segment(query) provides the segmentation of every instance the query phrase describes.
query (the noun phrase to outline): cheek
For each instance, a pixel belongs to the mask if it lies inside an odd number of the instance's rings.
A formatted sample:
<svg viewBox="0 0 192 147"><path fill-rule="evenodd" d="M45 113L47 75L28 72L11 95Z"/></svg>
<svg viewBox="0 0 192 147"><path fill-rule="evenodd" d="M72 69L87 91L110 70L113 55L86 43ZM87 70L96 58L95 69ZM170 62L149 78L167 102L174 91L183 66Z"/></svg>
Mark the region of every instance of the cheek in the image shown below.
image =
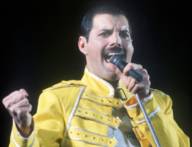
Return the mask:
<svg viewBox="0 0 192 147"><path fill-rule="evenodd" d="M93 44L91 45L93 46L89 46L88 50L87 57L91 62L98 62L101 58L101 50L98 46L97 44L97 46Z"/></svg>
<svg viewBox="0 0 192 147"><path fill-rule="evenodd" d="M128 48L128 52L131 56L133 54L134 50L133 46L131 45L129 45Z"/></svg>
<svg viewBox="0 0 192 147"><path fill-rule="evenodd" d="M97 36L90 36L88 43L87 50L88 48L88 56L89 60L92 60L92 62L102 62L103 60L103 50L107 47L108 43L108 40Z"/></svg>
<svg viewBox="0 0 192 147"><path fill-rule="evenodd" d="M130 62L131 62L132 57L134 52L134 49L132 45L128 45L127 52L127 61Z"/></svg>
<svg viewBox="0 0 192 147"><path fill-rule="evenodd" d="M90 41L90 44L93 46L98 47L96 48L101 48L107 45L108 41L109 40L96 36L98 37L92 37Z"/></svg>
<svg viewBox="0 0 192 147"><path fill-rule="evenodd" d="M95 39L95 40L90 41L88 47L88 53L92 55L94 57L102 55L102 53L103 49L107 46L107 42L104 40Z"/></svg>

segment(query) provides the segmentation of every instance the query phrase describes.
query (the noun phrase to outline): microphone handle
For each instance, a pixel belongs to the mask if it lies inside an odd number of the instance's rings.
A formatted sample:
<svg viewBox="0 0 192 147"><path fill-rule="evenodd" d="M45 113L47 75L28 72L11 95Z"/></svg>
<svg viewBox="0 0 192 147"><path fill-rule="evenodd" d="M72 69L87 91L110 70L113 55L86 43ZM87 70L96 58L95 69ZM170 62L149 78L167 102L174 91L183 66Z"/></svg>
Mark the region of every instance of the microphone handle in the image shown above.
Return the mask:
<svg viewBox="0 0 192 147"><path fill-rule="evenodd" d="M109 61L110 62L117 66L121 71L122 73L123 71L123 70L128 63L123 60L121 60L121 58L117 56L113 56ZM143 80L143 78L141 74L135 70L134 69L130 69L128 72L128 75L133 77L134 78L139 82Z"/></svg>

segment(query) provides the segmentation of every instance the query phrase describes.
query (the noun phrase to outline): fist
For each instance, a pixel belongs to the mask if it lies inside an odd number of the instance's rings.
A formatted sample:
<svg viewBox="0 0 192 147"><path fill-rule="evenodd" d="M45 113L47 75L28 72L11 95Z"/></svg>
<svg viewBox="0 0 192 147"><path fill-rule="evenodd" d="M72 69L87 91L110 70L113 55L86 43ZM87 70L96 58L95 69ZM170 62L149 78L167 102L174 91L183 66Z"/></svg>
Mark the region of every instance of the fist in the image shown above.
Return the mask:
<svg viewBox="0 0 192 147"><path fill-rule="evenodd" d="M25 128L30 126L32 122L32 117L30 113L32 109L32 105L29 102L28 98L28 94L24 89L20 89L20 90L15 91L11 93L7 96L4 98L3 98L2 102L5 107L8 111L19 129Z"/></svg>
<svg viewBox="0 0 192 147"><path fill-rule="evenodd" d="M151 83L150 81L150 77L146 69L143 68L142 65L134 64L135 63L131 63L127 64L123 71L123 73L120 78L121 80L129 91L135 94L137 93L142 98L143 98L149 95L150 93L150 87ZM143 78L142 81L138 81L134 78L128 75L129 70L131 70L131 69L135 70L141 74Z"/></svg>

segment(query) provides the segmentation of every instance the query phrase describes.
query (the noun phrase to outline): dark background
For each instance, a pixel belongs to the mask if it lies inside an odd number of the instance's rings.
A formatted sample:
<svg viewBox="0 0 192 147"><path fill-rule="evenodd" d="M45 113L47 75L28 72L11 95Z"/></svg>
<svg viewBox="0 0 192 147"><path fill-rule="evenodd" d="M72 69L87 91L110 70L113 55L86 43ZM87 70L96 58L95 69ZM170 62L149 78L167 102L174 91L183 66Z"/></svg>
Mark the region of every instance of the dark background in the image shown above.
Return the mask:
<svg viewBox="0 0 192 147"><path fill-rule="evenodd" d="M1 24L0 31L1 38L0 49L0 100L12 91L17 89L24 88L29 92L30 97L30 101L33 105L33 114L35 113L38 97L42 90L62 80L74 79L79 79L82 75L84 68L84 60L77 47L78 33L80 21L83 14L90 6L102 1L102 0L93 1L89 0L75 1L54 0L50 2L45 0L38 1L35 0L31 1L10 1L2 2L0 6L1 15L0 20ZM153 88L160 89L171 96L173 100L173 106L175 118L181 128L190 136L192 136L192 129L191 111L190 107L191 103L191 84L192 80L191 75L191 56L190 52L191 48L191 10L189 2L185 0L179 2L162 0L157 1L149 0L134 0L130 1L126 0L110 1L110 0L104 2L114 3L125 9L129 17L133 34L135 52L133 61L141 64L146 68L150 74ZM5 147L8 145L10 131L12 121L8 113L0 103L0 146Z"/></svg>

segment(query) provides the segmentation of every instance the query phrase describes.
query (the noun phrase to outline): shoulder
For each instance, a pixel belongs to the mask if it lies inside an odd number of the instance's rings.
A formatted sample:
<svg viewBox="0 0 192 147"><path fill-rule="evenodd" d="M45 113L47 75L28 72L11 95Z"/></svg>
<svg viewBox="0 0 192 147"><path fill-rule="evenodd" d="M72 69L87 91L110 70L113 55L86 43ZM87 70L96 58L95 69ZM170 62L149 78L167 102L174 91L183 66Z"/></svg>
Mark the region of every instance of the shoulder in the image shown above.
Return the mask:
<svg viewBox="0 0 192 147"><path fill-rule="evenodd" d="M85 87L80 80L71 80L67 81L62 81L51 86L47 88L42 91L42 94L47 93L51 94L52 95L56 95L54 96L62 98L65 97L67 95L71 94L75 94L74 93L79 91L81 89L79 88Z"/></svg>
<svg viewBox="0 0 192 147"><path fill-rule="evenodd" d="M51 86L43 90L44 91L51 90L52 91L57 90L61 90L70 88L75 87L79 87L84 86L80 80L70 80L66 81L62 81Z"/></svg>
<svg viewBox="0 0 192 147"><path fill-rule="evenodd" d="M160 90L156 89L152 89L152 93L153 97L155 100L156 101L160 104L158 105L161 105L162 108L167 109L168 107L172 107L172 98L167 94Z"/></svg>

